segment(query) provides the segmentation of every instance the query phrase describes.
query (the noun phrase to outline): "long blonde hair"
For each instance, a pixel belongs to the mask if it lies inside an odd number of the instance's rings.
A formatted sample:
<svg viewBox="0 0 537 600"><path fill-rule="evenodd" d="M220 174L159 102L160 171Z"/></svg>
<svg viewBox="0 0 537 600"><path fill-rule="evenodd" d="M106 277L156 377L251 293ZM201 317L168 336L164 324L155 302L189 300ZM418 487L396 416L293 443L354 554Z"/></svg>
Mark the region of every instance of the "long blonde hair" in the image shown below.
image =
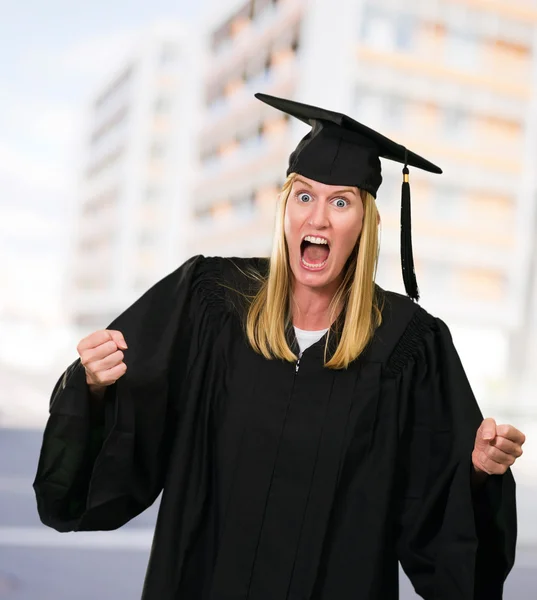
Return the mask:
<svg viewBox="0 0 537 600"><path fill-rule="evenodd" d="M344 369L363 352L382 320L375 292L375 278L378 259L378 213L374 198L370 193L360 190L364 211L362 232L346 264L343 279L330 304L330 323L334 322L339 307L344 306L344 320L340 338L333 356L327 361L328 346L330 331L327 337L325 348L325 366L334 369ZM253 349L268 359L281 359L293 362L298 359L288 345L285 332L290 320L290 302L292 290L292 274L284 231L285 210L296 173L291 173L283 185L278 204L273 243L268 276L259 279L260 286L249 305L246 322L246 334Z"/></svg>

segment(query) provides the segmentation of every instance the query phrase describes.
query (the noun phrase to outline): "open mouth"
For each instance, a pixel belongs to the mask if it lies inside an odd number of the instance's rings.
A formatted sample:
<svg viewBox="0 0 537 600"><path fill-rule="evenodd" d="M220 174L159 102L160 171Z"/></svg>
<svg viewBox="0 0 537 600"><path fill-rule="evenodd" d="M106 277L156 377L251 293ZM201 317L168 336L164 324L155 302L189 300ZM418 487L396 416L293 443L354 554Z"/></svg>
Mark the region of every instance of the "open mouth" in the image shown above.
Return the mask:
<svg viewBox="0 0 537 600"><path fill-rule="evenodd" d="M328 242L325 238L310 236L305 236L301 244L301 261L302 265L309 270L320 270L326 265L330 252L330 246Z"/></svg>

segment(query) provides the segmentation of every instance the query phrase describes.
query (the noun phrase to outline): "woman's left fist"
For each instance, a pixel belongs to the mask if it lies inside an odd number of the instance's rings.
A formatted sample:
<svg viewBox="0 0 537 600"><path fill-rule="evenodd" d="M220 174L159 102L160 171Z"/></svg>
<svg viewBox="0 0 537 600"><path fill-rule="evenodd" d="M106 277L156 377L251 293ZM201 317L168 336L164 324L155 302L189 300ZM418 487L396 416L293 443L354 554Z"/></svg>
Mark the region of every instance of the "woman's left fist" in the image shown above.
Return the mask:
<svg viewBox="0 0 537 600"><path fill-rule="evenodd" d="M485 473L489 475L501 475L505 473L510 466L514 464L515 460L523 454L522 447L526 439L523 433L511 425L496 425L495 419L487 418L482 423L477 431L474 448L472 454L472 462L475 470L479 473Z"/></svg>

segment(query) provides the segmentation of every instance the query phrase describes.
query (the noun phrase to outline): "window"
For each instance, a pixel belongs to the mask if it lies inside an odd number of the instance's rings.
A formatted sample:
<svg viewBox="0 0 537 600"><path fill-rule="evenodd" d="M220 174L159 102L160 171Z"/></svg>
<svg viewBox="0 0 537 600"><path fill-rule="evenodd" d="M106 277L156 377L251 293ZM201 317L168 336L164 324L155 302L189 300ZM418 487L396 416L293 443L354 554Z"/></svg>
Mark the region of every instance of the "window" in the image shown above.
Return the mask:
<svg viewBox="0 0 537 600"><path fill-rule="evenodd" d="M169 98L161 96L156 99L154 105L154 111L161 114L169 112L171 108L171 101Z"/></svg>
<svg viewBox="0 0 537 600"><path fill-rule="evenodd" d="M436 188L431 196L431 215L436 221L443 222L461 221L465 218L464 209L464 201L461 189L457 187L449 185L441 185Z"/></svg>
<svg viewBox="0 0 537 600"><path fill-rule="evenodd" d="M388 13L368 6L365 10L362 21L361 36L362 40L373 47L380 49L391 49L395 46L396 36L395 21Z"/></svg>
<svg viewBox="0 0 537 600"><path fill-rule="evenodd" d="M396 49L407 51L412 49L414 45L416 25L416 18L410 14L401 14L396 19L395 43Z"/></svg>
<svg viewBox="0 0 537 600"><path fill-rule="evenodd" d="M144 201L147 203L152 203L158 200L161 194L161 192L159 188L155 186L150 186L145 190Z"/></svg>
<svg viewBox="0 0 537 600"><path fill-rule="evenodd" d="M263 13L271 4L271 0L253 0L252 3L250 16L255 19L255 18Z"/></svg>
<svg viewBox="0 0 537 600"><path fill-rule="evenodd" d="M405 109L408 101L403 97L390 95L385 97L383 100L384 107L383 114L383 122L389 127L399 128L403 125Z"/></svg>
<svg viewBox="0 0 537 600"><path fill-rule="evenodd" d="M233 18L230 19L220 26L217 30L212 33L211 38L211 43L212 49L216 54L224 50L226 46L229 46L231 39L231 27Z"/></svg>
<svg viewBox="0 0 537 600"><path fill-rule="evenodd" d="M139 232L138 241L140 246L146 246L151 245L157 241L157 235L155 231L149 230L143 230Z"/></svg>
<svg viewBox="0 0 537 600"><path fill-rule="evenodd" d="M357 119L362 122L367 124L373 128L382 124L383 118L383 99L380 94L366 89L358 89L355 102Z"/></svg>
<svg viewBox="0 0 537 600"><path fill-rule="evenodd" d="M166 147L164 143L162 142L155 142L151 145L150 152L150 157L153 159L160 159L164 157L166 152Z"/></svg>
<svg viewBox="0 0 537 600"><path fill-rule="evenodd" d="M470 115L466 110L455 107L445 107L443 114L443 131L447 139L454 140L461 140L466 139L470 126Z"/></svg>
<svg viewBox="0 0 537 600"><path fill-rule="evenodd" d="M165 42L161 48L160 59L160 64L169 64L174 62L178 55L178 49L177 45L170 42Z"/></svg>
<svg viewBox="0 0 537 600"><path fill-rule="evenodd" d="M86 171L86 178L91 179L97 176L114 165L114 164L120 160L123 154L123 147L118 147L108 153L101 158L89 167Z"/></svg>
<svg viewBox="0 0 537 600"><path fill-rule="evenodd" d="M232 200L232 204L235 212L238 217L247 218L251 216L254 212L255 208L255 192L250 192L252 193L242 195Z"/></svg>
<svg viewBox="0 0 537 600"><path fill-rule="evenodd" d="M270 52L266 58L264 65L264 70L265 74L268 74L270 71L272 64L272 57Z"/></svg>
<svg viewBox="0 0 537 600"><path fill-rule="evenodd" d="M223 97L223 88L221 82L218 82L211 85L208 85L205 90L205 98L207 106L211 106Z"/></svg>
<svg viewBox="0 0 537 600"><path fill-rule="evenodd" d="M99 216L113 208L119 199L119 189L115 188L110 188L93 195L86 200L82 206L82 213L84 217L91 218L95 216Z"/></svg>
<svg viewBox="0 0 537 600"><path fill-rule="evenodd" d="M400 50L407 51L412 49L414 45L416 28L416 17L412 14L386 10L381 8L375 8L367 5L363 17L361 31L361 39L373 47L384 50Z"/></svg>
<svg viewBox="0 0 537 600"><path fill-rule="evenodd" d="M263 122L258 122L254 121L247 124L242 131L238 132L236 138L239 142L241 146L241 150L251 149L258 146L264 140L264 126Z"/></svg>
<svg viewBox="0 0 537 600"><path fill-rule="evenodd" d="M94 145L98 143L103 137L109 135L111 132L116 130L121 123L123 123L128 115L128 106L122 106L117 110L96 129L91 136L91 143Z"/></svg>
<svg viewBox="0 0 537 600"><path fill-rule="evenodd" d="M471 70L475 69L478 65L479 41L475 35L456 31L448 31L446 38L445 55L445 59L447 64L458 69Z"/></svg>
<svg viewBox="0 0 537 600"><path fill-rule="evenodd" d="M250 56L249 56L245 65L245 80L251 84L256 83L263 79L268 69L270 69L271 61L269 49L265 47L259 49Z"/></svg>
<svg viewBox="0 0 537 600"><path fill-rule="evenodd" d="M116 95L119 90L124 87L127 82L129 82L133 74L134 70L133 66L130 66L125 69L117 79L109 85L107 89L97 99L94 104L94 108L97 110L102 109L104 105L108 103L111 98Z"/></svg>
<svg viewBox="0 0 537 600"><path fill-rule="evenodd" d="M429 290L436 295L442 294L448 291L452 285L453 275L453 269L450 263L438 261L426 261L416 269L416 274L422 291Z"/></svg>
<svg viewBox="0 0 537 600"><path fill-rule="evenodd" d="M196 219L201 223L209 223L213 221L213 213L211 209L212 208L207 208L200 211L196 212Z"/></svg>
<svg viewBox="0 0 537 600"><path fill-rule="evenodd" d="M298 51L300 47L300 33L297 31L295 35L291 44L291 50L296 54Z"/></svg>

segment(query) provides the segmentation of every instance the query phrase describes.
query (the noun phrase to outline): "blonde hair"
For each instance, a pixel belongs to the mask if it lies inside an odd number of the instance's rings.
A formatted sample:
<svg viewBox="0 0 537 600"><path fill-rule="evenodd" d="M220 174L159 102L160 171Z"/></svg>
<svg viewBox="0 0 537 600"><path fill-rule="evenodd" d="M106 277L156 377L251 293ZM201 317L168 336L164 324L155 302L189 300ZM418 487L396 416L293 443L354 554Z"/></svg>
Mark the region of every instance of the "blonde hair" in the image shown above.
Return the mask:
<svg viewBox="0 0 537 600"><path fill-rule="evenodd" d="M344 369L363 352L382 320L375 292L375 277L378 259L378 213L374 198L370 193L360 190L364 211L362 232L346 264L343 279L330 304L330 323L334 322L339 307L344 306L344 321L339 342L334 353L327 362L330 329L325 344L325 366L334 369ZM281 359L292 362L298 359L288 345L285 332L291 318L290 304L292 288L292 275L284 229L284 222L286 206L296 174L292 172L284 183L278 204L269 272L266 277L257 276L260 288L250 302L246 320L246 334L253 349L268 359Z"/></svg>

